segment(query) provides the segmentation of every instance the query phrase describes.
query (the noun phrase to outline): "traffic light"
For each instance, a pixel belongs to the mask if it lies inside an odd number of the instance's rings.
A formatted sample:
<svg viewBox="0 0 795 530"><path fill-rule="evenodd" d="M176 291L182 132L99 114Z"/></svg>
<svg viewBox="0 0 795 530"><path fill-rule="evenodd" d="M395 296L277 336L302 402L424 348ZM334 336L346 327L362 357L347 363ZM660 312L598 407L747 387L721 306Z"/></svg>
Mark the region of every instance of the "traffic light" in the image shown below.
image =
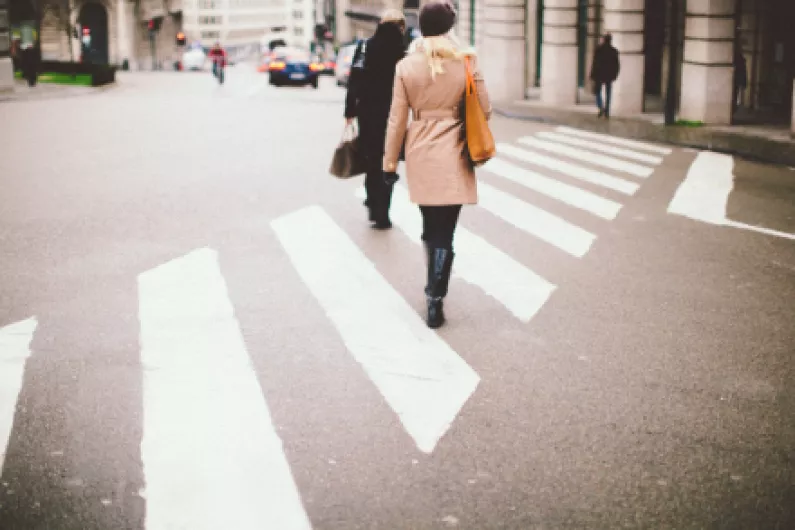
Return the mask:
<svg viewBox="0 0 795 530"><path fill-rule="evenodd" d="M150 19L148 22L148 30L151 31L155 31L155 21L154 19Z"/></svg>
<svg viewBox="0 0 795 530"><path fill-rule="evenodd" d="M179 46L184 46L186 43L186 37L184 33L182 32L178 32L176 36L176 44Z"/></svg>

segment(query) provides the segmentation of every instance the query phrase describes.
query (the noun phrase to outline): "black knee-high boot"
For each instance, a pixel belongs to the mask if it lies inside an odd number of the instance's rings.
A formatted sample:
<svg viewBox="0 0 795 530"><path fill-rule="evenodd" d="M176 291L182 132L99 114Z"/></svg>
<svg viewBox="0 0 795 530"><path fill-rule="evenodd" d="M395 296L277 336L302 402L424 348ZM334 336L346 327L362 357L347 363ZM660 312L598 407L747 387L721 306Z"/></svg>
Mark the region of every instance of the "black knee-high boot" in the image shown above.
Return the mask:
<svg viewBox="0 0 795 530"><path fill-rule="evenodd" d="M443 298L447 295L454 254L451 249L447 248L433 247L426 243L426 250L428 258L428 263L427 267L428 277L427 285L425 291L427 299L427 325L431 328L437 328L444 324L445 320L443 309Z"/></svg>

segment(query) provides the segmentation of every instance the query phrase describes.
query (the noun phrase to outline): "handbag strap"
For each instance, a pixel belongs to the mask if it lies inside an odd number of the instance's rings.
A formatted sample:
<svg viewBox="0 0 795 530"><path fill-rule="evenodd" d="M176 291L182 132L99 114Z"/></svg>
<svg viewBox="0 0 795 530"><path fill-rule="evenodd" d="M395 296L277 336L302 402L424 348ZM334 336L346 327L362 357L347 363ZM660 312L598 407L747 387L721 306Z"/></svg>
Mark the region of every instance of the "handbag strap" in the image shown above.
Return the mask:
<svg viewBox="0 0 795 530"><path fill-rule="evenodd" d="M476 88L471 68L470 58L465 56L466 83L466 93L468 96L476 93Z"/></svg>
<svg viewBox="0 0 795 530"><path fill-rule="evenodd" d="M341 142L352 140L357 137L357 130L356 123L354 120L350 125L346 125L343 130L341 138Z"/></svg>

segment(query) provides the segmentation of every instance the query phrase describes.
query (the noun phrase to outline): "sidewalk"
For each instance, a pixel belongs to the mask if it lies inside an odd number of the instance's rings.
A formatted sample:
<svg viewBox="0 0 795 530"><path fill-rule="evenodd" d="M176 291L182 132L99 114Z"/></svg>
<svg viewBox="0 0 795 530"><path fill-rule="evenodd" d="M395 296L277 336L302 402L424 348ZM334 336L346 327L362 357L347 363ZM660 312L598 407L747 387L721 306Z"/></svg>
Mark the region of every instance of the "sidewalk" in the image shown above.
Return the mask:
<svg viewBox="0 0 795 530"><path fill-rule="evenodd" d="M665 126L663 115L659 112L627 117L613 117L608 120L597 118L595 105L577 105L569 107L552 107L535 100L519 101L494 104L495 113L510 118L562 125L629 138L645 140L725 153L763 162L795 166L795 139L791 136L788 125L753 126L749 125L688 127L684 126Z"/></svg>
<svg viewBox="0 0 795 530"><path fill-rule="evenodd" d="M0 103L12 101L25 101L74 97L101 93L114 87L115 83L98 87L88 87L82 86L64 85L53 83L38 83L33 87L29 87L26 81L16 79L13 90L9 91L0 92Z"/></svg>

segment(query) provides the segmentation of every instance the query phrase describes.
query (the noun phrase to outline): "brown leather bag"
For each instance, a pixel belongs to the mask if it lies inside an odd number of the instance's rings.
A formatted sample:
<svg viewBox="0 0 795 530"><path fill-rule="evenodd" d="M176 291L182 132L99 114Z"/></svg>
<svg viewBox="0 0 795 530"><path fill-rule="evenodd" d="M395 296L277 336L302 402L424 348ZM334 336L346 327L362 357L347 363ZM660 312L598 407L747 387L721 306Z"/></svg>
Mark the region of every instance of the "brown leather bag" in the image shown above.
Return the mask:
<svg viewBox="0 0 795 530"><path fill-rule="evenodd" d="M465 115L465 129L469 156L474 166L482 165L495 155L496 151L494 139L487 120L479 101L476 85L472 72L469 57L465 58L466 72Z"/></svg>

